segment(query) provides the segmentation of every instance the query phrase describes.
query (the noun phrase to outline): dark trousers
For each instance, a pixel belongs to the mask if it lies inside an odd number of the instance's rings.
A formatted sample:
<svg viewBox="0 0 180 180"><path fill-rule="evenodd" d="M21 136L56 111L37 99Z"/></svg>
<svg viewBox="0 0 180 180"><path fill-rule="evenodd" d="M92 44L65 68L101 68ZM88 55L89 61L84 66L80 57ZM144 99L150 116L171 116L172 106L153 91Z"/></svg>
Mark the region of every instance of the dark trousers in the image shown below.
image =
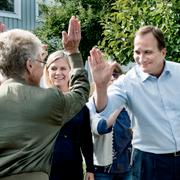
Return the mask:
<svg viewBox="0 0 180 180"><path fill-rule="evenodd" d="M95 180L132 180L131 176L131 172L130 171L122 173L118 172L120 173L113 173L109 172L111 171L110 167L111 169L111 165L107 166L96 166L95 164L95 170L94 174L95 176Z"/></svg>
<svg viewBox="0 0 180 180"><path fill-rule="evenodd" d="M180 180L180 155L176 156L172 154L155 154L141 151L137 149L134 149L134 151L132 155L132 179L135 180Z"/></svg>

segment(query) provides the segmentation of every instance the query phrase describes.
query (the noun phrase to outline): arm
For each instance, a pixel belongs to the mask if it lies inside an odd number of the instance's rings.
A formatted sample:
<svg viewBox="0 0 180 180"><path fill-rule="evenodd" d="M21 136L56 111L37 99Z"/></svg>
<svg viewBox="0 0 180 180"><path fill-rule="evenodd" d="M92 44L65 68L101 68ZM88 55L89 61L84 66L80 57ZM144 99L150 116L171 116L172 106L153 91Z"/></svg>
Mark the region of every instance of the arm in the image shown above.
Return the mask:
<svg viewBox="0 0 180 180"><path fill-rule="evenodd" d="M83 61L80 53L79 52L79 46L81 38L81 32L80 23L78 19L74 16L72 16L69 22L68 32L63 31L62 34L62 40L64 49L67 54L68 54L69 58L69 62L71 67L70 84L69 83L70 88L70 92L65 94L64 112L67 116L66 117L67 119L71 119L76 113L80 111L80 110L84 105L87 102L89 94L89 88L90 90L89 83L87 73L85 69L84 68ZM67 109L69 110L71 111L67 111ZM65 119L65 114L64 117Z"/></svg>
<svg viewBox="0 0 180 180"><path fill-rule="evenodd" d="M123 108L121 107L117 109L110 115L110 117L106 120L102 118L101 117L98 123L96 129L97 127L97 132L101 135L106 134L112 131L112 127L114 123L117 119L118 115L119 115Z"/></svg>
<svg viewBox="0 0 180 180"><path fill-rule="evenodd" d="M74 16L72 16L70 20L68 29L68 33L67 34L64 30L62 33L62 39L64 50L69 56L69 61L71 68L71 75L73 74L73 70L77 70L80 68L82 68L85 73L87 73L86 72L83 67L84 67L83 62L81 55L79 51L79 46L81 38L81 29L79 20ZM74 81L77 80L72 78L74 77L71 77L70 82L70 90L72 90L75 88L73 87ZM81 83L82 87L83 87L83 82ZM84 79L86 80L86 84L88 79ZM88 84L88 89L89 87L89 82ZM89 94L89 89L88 91L88 96ZM87 78L87 75L86 77L83 78ZM88 98L87 95L86 97Z"/></svg>
<svg viewBox="0 0 180 180"><path fill-rule="evenodd" d="M109 64L104 60L103 55L100 50L94 48L90 51L90 55L88 58L89 65L92 76L95 83L95 88L94 97L96 108L96 109L98 112L102 111L105 107L107 103L108 99L107 92L107 87L109 82L111 78L112 73L115 67L116 63Z"/></svg>
<svg viewBox="0 0 180 180"><path fill-rule="evenodd" d="M94 173L93 156L93 147L92 136L90 124L90 117L89 110L86 105L83 109L83 121L82 128L81 143L81 147L82 153L84 157L86 165L86 170L87 174L89 174L90 175Z"/></svg>
<svg viewBox="0 0 180 180"><path fill-rule="evenodd" d="M63 45L65 52L67 52L68 55L72 54L79 53L79 46L81 38L81 32L80 21L74 16L72 16L69 22L68 33L64 31L62 33L62 39Z"/></svg>
<svg viewBox="0 0 180 180"><path fill-rule="evenodd" d="M107 121L107 126L108 128L113 126L114 122L116 121L118 116L122 110L124 108L122 107L121 107L117 109L112 113Z"/></svg>
<svg viewBox="0 0 180 180"><path fill-rule="evenodd" d="M93 134L98 135L109 133L112 131L112 127L109 127L108 129L107 124L107 119L97 113L96 113L94 98L92 97L90 97L88 103L86 103L87 107L89 108L90 114L91 130Z"/></svg>

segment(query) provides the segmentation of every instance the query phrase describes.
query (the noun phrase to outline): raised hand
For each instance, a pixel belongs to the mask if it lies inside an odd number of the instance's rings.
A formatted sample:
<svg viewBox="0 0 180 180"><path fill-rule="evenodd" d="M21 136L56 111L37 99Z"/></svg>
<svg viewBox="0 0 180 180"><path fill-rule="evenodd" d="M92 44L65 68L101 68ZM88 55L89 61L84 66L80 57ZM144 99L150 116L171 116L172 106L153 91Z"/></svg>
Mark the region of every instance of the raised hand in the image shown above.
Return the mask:
<svg viewBox="0 0 180 180"><path fill-rule="evenodd" d="M72 16L69 22L68 32L63 31L62 34L62 40L64 49L67 53L71 54L79 52L79 46L81 38L81 32L80 21L74 16Z"/></svg>
<svg viewBox="0 0 180 180"><path fill-rule="evenodd" d="M90 56L88 58L89 65L92 76L94 81L96 85L96 87L103 87L107 86L107 85L111 79L112 73L115 67L115 62L111 64L104 60L103 54L99 49L95 48L93 48L90 52Z"/></svg>
<svg viewBox="0 0 180 180"><path fill-rule="evenodd" d="M96 110L100 112L101 111L103 110L107 103L107 90L108 84L111 78L113 70L114 70L116 64L115 62L110 64L106 61L104 60L102 52L98 49L97 48L93 48L90 52L90 56L88 58L89 65L90 69L95 85L95 93L93 94L95 103L96 105Z"/></svg>
<svg viewBox="0 0 180 180"><path fill-rule="evenodd" d="M4 32L6 29L6 25L0 22L0 33Z"/></svg>

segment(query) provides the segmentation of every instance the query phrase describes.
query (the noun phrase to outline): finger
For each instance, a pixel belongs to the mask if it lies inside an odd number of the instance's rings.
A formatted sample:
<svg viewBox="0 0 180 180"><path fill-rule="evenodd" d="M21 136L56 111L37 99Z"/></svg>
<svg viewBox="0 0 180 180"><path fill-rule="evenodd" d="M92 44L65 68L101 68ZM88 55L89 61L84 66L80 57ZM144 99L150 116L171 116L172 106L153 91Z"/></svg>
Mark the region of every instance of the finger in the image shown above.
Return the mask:
<svg viewBox="0 0 180 180"><path fill-rule="evenodd" d="M68 36L73 36L73 32L74 34L73 30L74 26L75 16L72 16L70 19L68 29Z"/></svg>
<svg viewBox="0 0 180 180"><path fill-rule="evenodd" d="M108 64L110 65L110 69L111 73L112 74L114 70L117 66L118 63L116 62L112 62L114 63Z"/></svg>
<svg viewBox="0 0 180 180"><path fill-rule="evenodd" d="M93 48L92 49L90 52L91 62L92 66L94 66L98 64L96 60L98 57L96 55L96 50L97 49Z"/></svg>
<svg viewBox="0 0 180 180"><path fill-rule="evenodd" d="M90 70L91 71L93 67L93 65L92 60L90 56L88 56L88 63Z"/></svg>
<svg viewBox="0 0 180 180"><path fill-rule="evenodd" d="M81 38L81 33L78 31L74 31L73 34L74 40L80 40Z"/></svg>
<svg viewBox="0 0 180 180"><path fill-rule="evenodd" d="M78 40L81 39L81 29L80 20L79 22L78 18L75 18L73 21L72 26L73 24L72 29L74 36L74 38Z"/></svg>
<svg viewBox="0 0 180 180"><path fill-rule="evenodd" d="M103 63L104 62L103 58L103 54L102 53L99 49L95 48L93 48L91 54L92 54L94 63L99 64Z"/></svg>
<svg viewBox="0 0 180 180"><path fill-rule="evenodd" d="M77 17L76 20L74 27L75 27L75 31L78 32L79 35L81 35L81 24L79 20L78 19Z"/></svg>
<svg viewBox="0 0 180 180"><path fill-rule="evenodd" d="M66 44L68 40L68 34L64 31L62 31L62 40L63 44Z"/></svg>
<svg viewBox="0 0 180 180"><path fill-rule="evenodd" d="M96 51L98 59L97 58L97 63L103 63L104 61L103 54L98 48Z"/></svg>

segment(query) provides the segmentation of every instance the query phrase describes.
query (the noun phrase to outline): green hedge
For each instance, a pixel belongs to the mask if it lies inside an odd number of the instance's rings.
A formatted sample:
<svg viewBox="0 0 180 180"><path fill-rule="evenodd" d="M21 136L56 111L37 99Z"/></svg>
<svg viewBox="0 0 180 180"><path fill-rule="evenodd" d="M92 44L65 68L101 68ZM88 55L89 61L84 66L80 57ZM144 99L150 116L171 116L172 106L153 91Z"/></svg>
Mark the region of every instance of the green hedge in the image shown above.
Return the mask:
<svg viewBox="0 0 180 180"><path fill-rule="evenodd" d="M104 37L102 41L99 43L101 48L103 48L105 52L113 58L114 58L122 64L126 64L130 61L133 61L133 40L135 31L139 29L139 27L146 25L152 25L157 26L164 32L166 40L167 52L167 59L173 61L180 62L180 1L176 0L166 1L168 0L133 0L135 1L129 0L118 0L112 4L112 9L111 13L107 14L102 23L104 31L103 33Z"/></svg>

